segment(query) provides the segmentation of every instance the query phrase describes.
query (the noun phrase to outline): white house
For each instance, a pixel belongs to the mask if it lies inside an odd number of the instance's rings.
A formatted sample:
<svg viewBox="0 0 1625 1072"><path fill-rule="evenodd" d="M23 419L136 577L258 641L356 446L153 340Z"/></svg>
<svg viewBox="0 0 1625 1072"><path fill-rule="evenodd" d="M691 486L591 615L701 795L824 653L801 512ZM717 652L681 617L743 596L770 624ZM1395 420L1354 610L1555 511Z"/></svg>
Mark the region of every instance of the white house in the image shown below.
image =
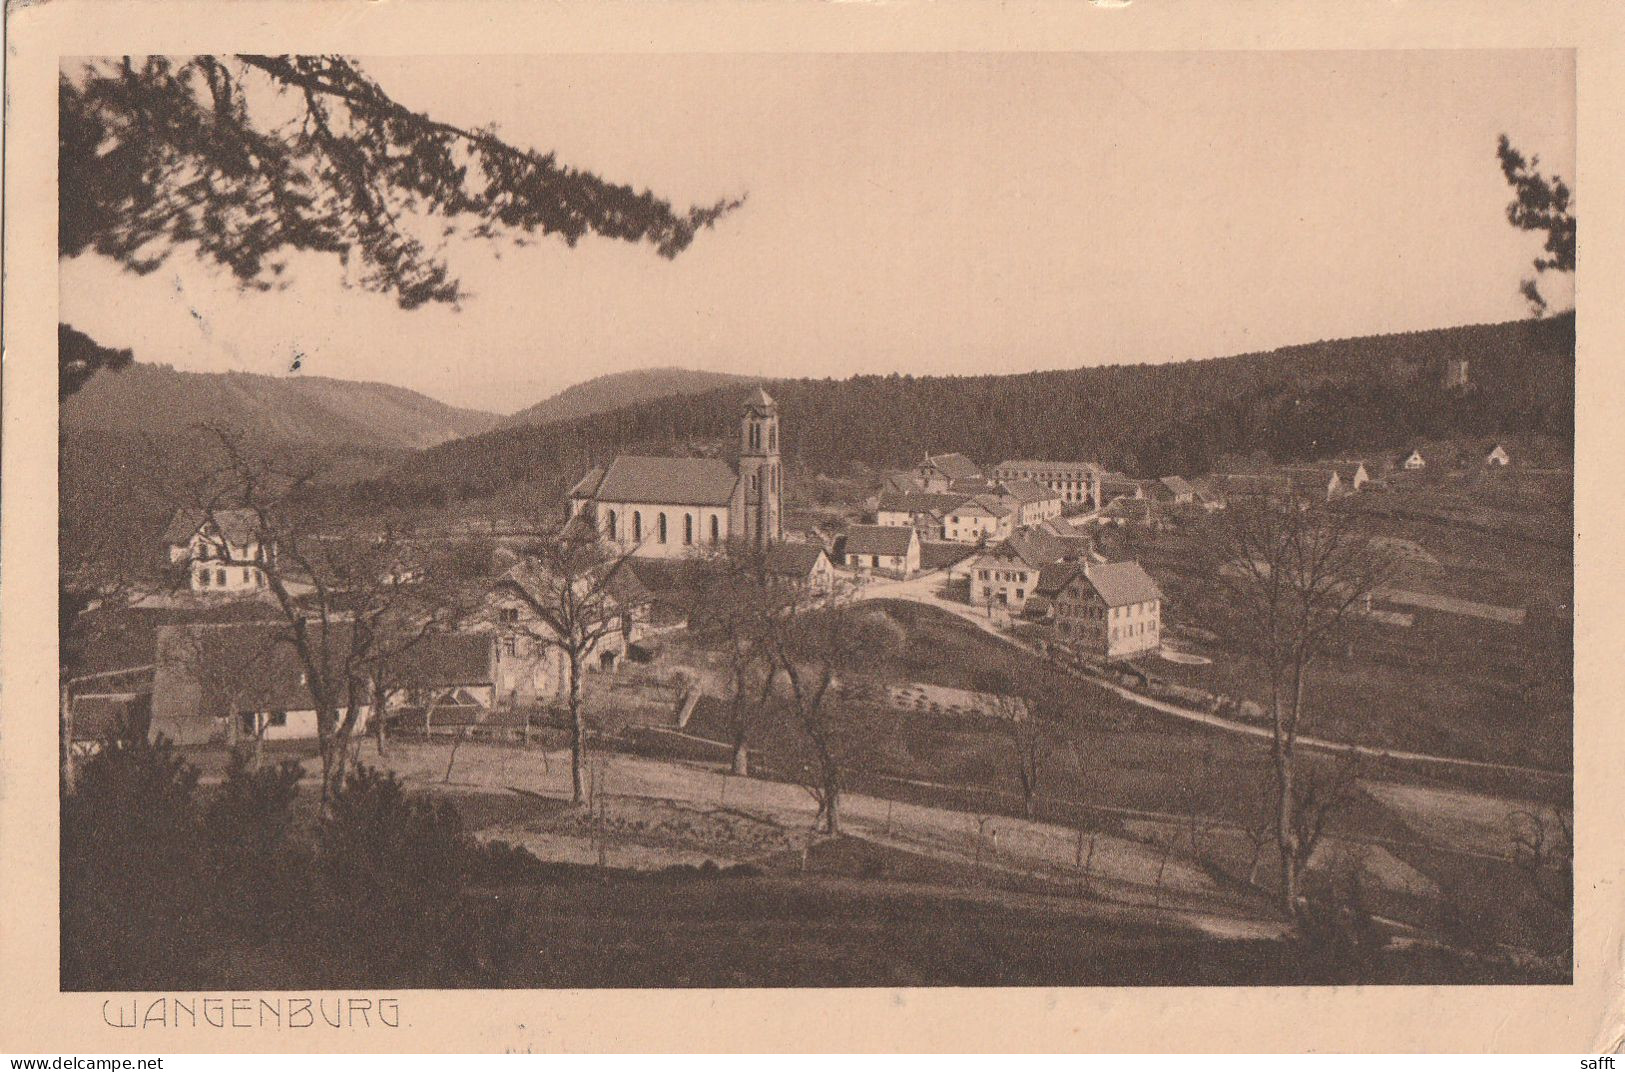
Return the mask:
<svg viewBox="0 0 1625 1072"><path fill-rule="evenodd" d="M999 486L1006 502L1015 508L1017 527L1032 527L1062 516L1063 501L1056 492L1033 481L1022 479L1003 481Z"/></svg>
<svg viewBox="0 0 1625 1072"><path fill-rule="evenodd" d="M1087 561L1093 542L1086 536L1059 537L1041 531L1017 533L1003 543L976 554L968 564L970 583L968 597L975 606L998 606L1007 608L1014 613L1021 613L1034 593L1043 567L1062 560Z"/></svg>
<svg viewBox="0 0 1625 1072"><path fill-rule="evenodd" d="M618 456L606 467L594 467L569 491L572 515L589 517L603 537L641 557L678 558L737 539L762 547L782 539L782 468L780 456L778 406L760 387L748 399L740 423L741 447L737 467L717 458L687 458Z"/></svg>
<svg viewBox="0 0 1625 1072"><path fill-rule="evenodd" d="M956 481L983 480L983 475L979 467L962 453L952 453L934 456L927 454L913 470L913 477L926 492L947 493Z"/></svg>
<svg viewBox="0 0 1625 1072"><path fill-rule="evenodd" d="M318 738L318 704L288 627L280 622L247 622L161 626L157 633L151 707L151 729L182 745ZM340 669L350 657L352 636L349 622L334 622L330 641L324 641L322 626L312 623L309 634L312 647ZM354 666L355 732L364 731L372 715L372 687L361 666ZM333 701L343 705L347 698L335 696ZM350 692L340 682L334 687Z"/></svg>
<svg viewBox="0 0 1625 1072"><path fill-rule="evenodd" d="M999 496L979 495L966 500L945 515L943 536L947 541L967 543L1002 540L1012 535L1016 527L1017 512L1013 505Z"/></svg>
<svg viewBox="0 0 1625 1072"><path fill-rule="evenodd" d="M275 541L265 541L263 560L259 518L254 510L243 508L222 508L210 510L183 509L176 512L165 531L163 538L171 565L185 565L190 588L195 592L224 595L242 595L264 590L266 578L260 563L273 564L276 551Z"/></svg>
<svg viewBox="0 0 1625 1072"><path fill-rule="evenodd" d="M878 570L889 572L906 578L919 571L920 563L920 542L917 531L911 527L871 525L854 525L848 529L840 550L843 562L847 568L865 571Z"/></svg>
<svg viewBox="0 0 1625 1072"><path fill-rule="evenodd" d="M1369 472L1362 461L1334 463L1333 470L1339 477L1341 493L1350 494L1359 492L1371 479Z"/></svg>
<svg viewBox="0 0 1625 1072"><path fill-rule="evenodd" d="M534 606L550 607L559 601L561 585L531 560L521 560L500 579L489 596L481 630L489 635L492 649L491 671L494 703L503 707L545 704L567 697L569 688L569 657L554 641L556 635ZM605 581L596 576L579 578L574 585L578 601L596 608L597 615L588 627L605 631L585 654L587 671L613 672L629 647L645 633L649 622L651 595L624 561L599 567L614 571Z"/></svg>
<svg viewBox="0 0 1625 1072"><path fill-rule="evenodd" d="M1490 467L1504 467L1510 465L1510 457L1504 446L1498 443L1486 457L1484 464Z"/></svg>
<svg viewBox="0 0 1625 1072"><path fill-rule="evenodd" d="M944 516L964 501L964 496L916 491L904 494L883 491L877 499L875 523L883 525L912 526L919 531L923 540L939 540L943 538Z"/></svg>
<svg viewBox="0 0 1625 1072"><path fill-rule="evenodd" d="M1128 658L1160 649L1161 608L1162 596L1157 584L1137 561L1102 564L1061 562L1043 568L1037 591L1049 605L1050 616L1059 638L1107 661Z"/></svg>
<svg viewBox="0 0 1625 1072"><path fill-rule="evenodd" d="M812 592L828 592L833 588L836 575L833 565L823 547L817 544L786 542L774 545L767 551L765 565L769 576L779 581L800 586Z"/></svg>
<svg viewBox="0 0 1625 1072"><path fill-rule="evenodd" d="M1420 470L1426 467L1426 461L1418 449L1413 449L1401 463L1401 467L1406 470Z"/></svg>

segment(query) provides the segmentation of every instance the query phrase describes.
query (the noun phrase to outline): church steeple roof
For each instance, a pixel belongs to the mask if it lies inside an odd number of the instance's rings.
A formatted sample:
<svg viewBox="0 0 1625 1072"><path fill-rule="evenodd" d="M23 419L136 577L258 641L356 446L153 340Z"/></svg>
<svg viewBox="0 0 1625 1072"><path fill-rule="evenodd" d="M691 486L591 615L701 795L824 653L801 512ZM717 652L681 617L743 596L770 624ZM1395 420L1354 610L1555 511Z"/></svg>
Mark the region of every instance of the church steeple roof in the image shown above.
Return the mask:
<svg viewBox="0 0 1625 1072"><path fill-rule="evenodd" d="M777 405L773 398L762 388L758 386L747 400L746 409L756 410L768 413L776 410Z"/></svg>

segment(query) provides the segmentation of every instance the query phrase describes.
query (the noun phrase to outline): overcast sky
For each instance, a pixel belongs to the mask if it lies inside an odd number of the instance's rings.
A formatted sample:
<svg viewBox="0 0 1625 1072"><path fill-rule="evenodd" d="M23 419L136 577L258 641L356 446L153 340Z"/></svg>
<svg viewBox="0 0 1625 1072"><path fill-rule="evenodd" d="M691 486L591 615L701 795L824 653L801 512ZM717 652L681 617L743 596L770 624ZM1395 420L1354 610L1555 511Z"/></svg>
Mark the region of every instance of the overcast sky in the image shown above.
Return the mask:
<svg viewBox="0 0 1625 1072"><path fill-rule="evenodd" d="M748 192L749 202L670 263L646 247L589 238L573 251L552 240L521 249L478 243L449 251L469 296L463 307L401 311L390 298L343 287L335 260L293 260L294 285L279 293L240 293L224 275L184 256L140 279L93 255L62 264L62 319L145 360L189 369L285 372L296 350L307 373L396 383L456 404L509 412L599 373L666 364L765 375L845 376L855 372L976 373L1216 356L1326 338L1511 319L1527 312L1517 288L1541 242L1504 222L1508 193L1493 152L1502 130L1547 170L1574 180L1574 67L1568 52L1372 52L1340 53L658 56L376 59L363 64L403 104L462 125L496 123L507 138L683 205ZM1573 300L1563 284L1543 283L1555 308Z"/></svg>

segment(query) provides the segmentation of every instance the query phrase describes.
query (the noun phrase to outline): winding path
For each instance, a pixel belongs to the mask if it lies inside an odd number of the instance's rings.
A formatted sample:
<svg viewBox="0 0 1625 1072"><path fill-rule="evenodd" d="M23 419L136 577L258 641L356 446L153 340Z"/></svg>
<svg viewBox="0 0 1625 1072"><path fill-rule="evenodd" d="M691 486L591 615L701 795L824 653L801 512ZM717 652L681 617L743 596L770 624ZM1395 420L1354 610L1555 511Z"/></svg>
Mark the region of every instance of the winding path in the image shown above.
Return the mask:
<svg viewBox="0 0 1625 1072"><path fill-rule="evenodd" d="M1041 651L1001 631L995 621L980 614L972 607L938 596L934 590L945 574L940 569L902 581L873 581L858 588L857 599L896 599L925 604L942 609L1005 643L1042 659L1047 656ZM1296 740L1300 746L1317 750L1394 761L1429 764L1552 780L1571 781L1570 772L1427 753L1374 747L1301 735ZM1269 740L1274 736L1269 728L1236 721L1212 713L1144 696L1124 687L1070 670L1073 677L1113 693L1129 702L1177 718L1229 732Z"/></svg>

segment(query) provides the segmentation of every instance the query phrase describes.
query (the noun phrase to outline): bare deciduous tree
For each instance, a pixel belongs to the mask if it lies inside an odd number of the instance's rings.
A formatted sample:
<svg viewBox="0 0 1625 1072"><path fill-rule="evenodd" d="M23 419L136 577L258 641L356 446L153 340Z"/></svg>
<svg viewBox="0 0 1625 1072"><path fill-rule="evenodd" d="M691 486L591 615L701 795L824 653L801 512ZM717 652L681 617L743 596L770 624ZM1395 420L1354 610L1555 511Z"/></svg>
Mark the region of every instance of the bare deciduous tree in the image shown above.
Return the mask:
<svg viewBox="0 0 1625 1072"><path fill-rule="evenodd" d="M1015 765L1016 781L1022 797L1023 817L1033 819L1035 801L1041 782L1047 774L1049 758L1058 740L1059 716L1052 702L1053 693L1023 686L1017 670L978 673L973 680L974 687L988 696L1003 731L1011 742Z"/></svg>
<svg viewBox="0 0 1625 1072"><path fill-rule="evenodd" d="M786 688L773 690L771 703L787 714L809 743L814 759L803 782L818 807L815 828L821 820L824 834L839 834L840 797L844 784L843 762L855 745L853 727L847 724L836 690L840 674L859 672L902 646L905 638L899 625L882 612L835 600L821 601L803 600L787 605L768 619L765 637L772 682L782 678Z"/></svg>
<svg viewBox="0 0 1625 1072"><path fill-rule="evenodd" d="M1571 912L1573 903L1573 828L1571 816L1559 808L1518 811L1508 818L1513 862L1526 876L1532 888L1543 901L1565 913Z"/></svg>
<svg viewBox="0 0 1625 1072"><path fill-rule="evenodd" d="M566 699L570 720L572 763L572 798L577 804L585 800L586 728L583 707L583 676L589 661L605 639L619 632L629 637L634 618L645 605L645 593L627 566L633 551L619 549L602 540L585 517L577 517L526 544L521 561L510 571L505 591L511 591L527 611L504 628L562 656L564 662Z"/></svg>
<svg viewBox="0 0 1625 1072"><path fill-rule="evenodd" d="M391 529L371 535L327 531L318 516L303 507L301 493L318 472L313 468L291 470L256 456L236 432L215 428L223 462L195 482L202 522L221 532L220 516L228 509L247 513L251 530L245 544L223 539L213 543L214 560L220 567L258 570L277 613L283 639L294 647L317 717L318 744L322 765L322 802L328 802L344 779L352 744L370 709L382 719L373 679L425 638L455 621L464 609L450 588L431 582L432 555Z"/></svg>
<svg viewBox="0 0 1625 1072"><path fill-rule="evenodd" d="M1300 913L1299 881L1308 830L1300 813L1304 788L1298 784L1297 745L1310 668L1369 606L1373 595L1392 573L1392 559L1369 541L1356 513L1333 504L1314 504L1292 495L1238 496L1217 526L1217 580L1233 610L1232 623L1246 649L1259 660L1268 692L1276 803L1274 828L1280 860L1280 901L1283 912L1295 920Z"/></svg>
<svg viewBox="0 0 1625 1072"><path fill-rule="evenodd" d="M733 774L742 776L749 773L748 723L752 705L759 707L768 699L771 663L766 642L770 619L806 596L795 584L775 580L768 567L768 550L746 541L731 541L689 564L681 596L692 628L717 640L722 651L730 680L729 711Z"/></svg>

